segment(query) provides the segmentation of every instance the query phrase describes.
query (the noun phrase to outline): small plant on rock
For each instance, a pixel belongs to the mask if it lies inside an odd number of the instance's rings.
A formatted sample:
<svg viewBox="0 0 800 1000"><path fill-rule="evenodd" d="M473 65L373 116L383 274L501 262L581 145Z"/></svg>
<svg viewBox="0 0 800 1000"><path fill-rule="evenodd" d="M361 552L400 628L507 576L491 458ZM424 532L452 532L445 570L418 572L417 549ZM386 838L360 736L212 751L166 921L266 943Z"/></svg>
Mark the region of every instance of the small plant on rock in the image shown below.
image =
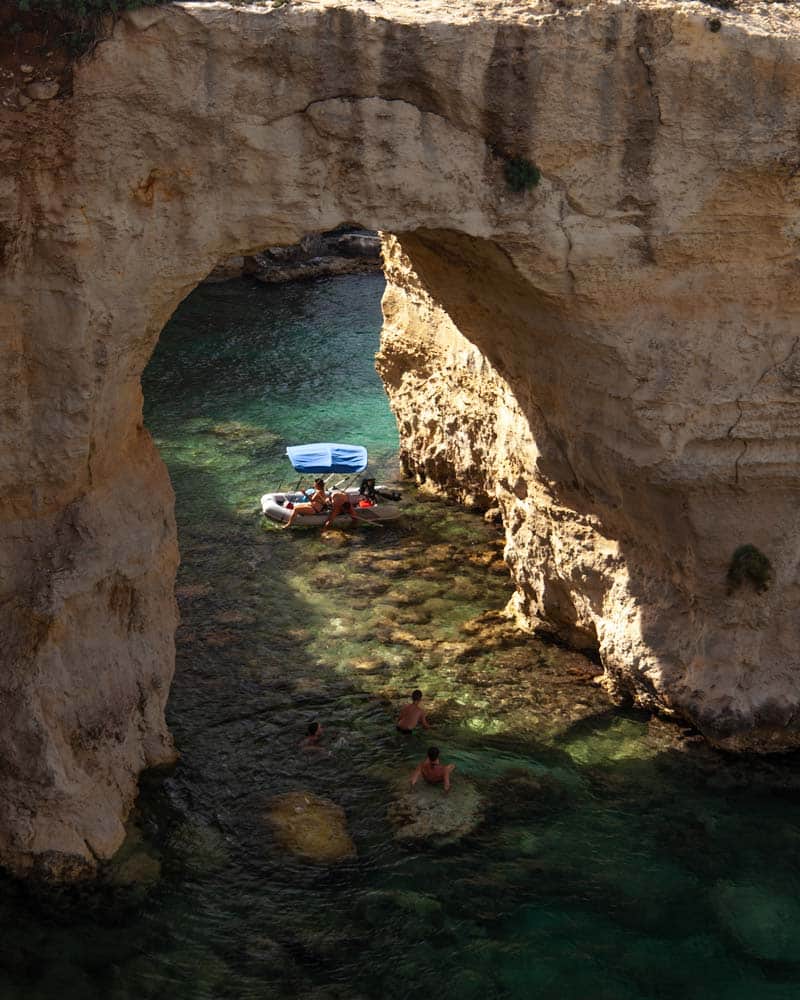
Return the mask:
<svg viewBox="0 0 800 1000"><path fill-rule="evenodd" d="M541 173L537 166L525 157L505 157L504 172L507 185L513 192L520 193L529 190L539 184Z"/></svg>
<svg viewBox="0 0 800 1000"><path fill-rule="evenodd" d="M739 547L734 551L727 574L728 592L731 593L747 582L759 593L766 591L772 579L772 567L769 558L752 544L746 544Z"/></svg>

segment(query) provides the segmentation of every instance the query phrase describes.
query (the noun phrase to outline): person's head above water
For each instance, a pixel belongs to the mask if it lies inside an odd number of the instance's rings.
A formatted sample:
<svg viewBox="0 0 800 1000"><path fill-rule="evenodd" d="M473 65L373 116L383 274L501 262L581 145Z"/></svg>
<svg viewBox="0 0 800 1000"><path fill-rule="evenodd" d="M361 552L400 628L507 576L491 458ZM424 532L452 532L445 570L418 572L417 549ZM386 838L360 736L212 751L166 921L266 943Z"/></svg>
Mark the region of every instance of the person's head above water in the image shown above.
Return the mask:
<svg viewBox="0 0 800 1000"><path fill-rule="evenodd" d="M312 736L321 735L322 730L319 722L314 721L309 724L307 730L307 735Z"/></svg>
<svg viewBox="0 0 800 1000"><path fill-rule="evenodd" d="M422 690L416 689L411 693L411 698L413 702L417 702L421 700L423 696Z"/></svg>
<svg viewBox="0 0 800 1000"><path fill-rule="evenodd" d="M428 748L427 752L427 756L430 762L434 763L437 762L440 754L440 751L438 747L433 746Z"/></svg>

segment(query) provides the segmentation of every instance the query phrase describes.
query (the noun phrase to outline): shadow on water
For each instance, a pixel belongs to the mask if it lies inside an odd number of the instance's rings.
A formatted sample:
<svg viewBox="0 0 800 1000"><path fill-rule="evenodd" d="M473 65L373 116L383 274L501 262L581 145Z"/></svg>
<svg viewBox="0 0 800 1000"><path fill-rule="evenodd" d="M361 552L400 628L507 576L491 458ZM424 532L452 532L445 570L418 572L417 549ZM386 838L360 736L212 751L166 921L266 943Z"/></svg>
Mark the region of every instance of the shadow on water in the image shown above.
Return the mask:
<svg viewBox="0 0 800 1000"><path fill-rule="evenodd" d="M307 285L285 298L257 288L246 293L200 289L173 318L146 376L147 420L168 463L176 492L182 562L176 590L182 616L168 720L183 756L171 775L146 775L130 837L104 886L33 898L27 888L3 885L0 1000L171 998L404 998L424 992L448 998L674 998L787 1000L800 992L799 821L796 761L745 762L720 755L687 733L642 713L614 709L591 679L598 667L581 656L519 634L498 613L511 595L500 535L479 519L408 492L406 521L377 530L280 532L251 514L260 492L282 471L282 450L291 440L351 437L346 428L369 425L381 475L392 475L397 437L370 358L377 342L377 282L342 280ZM480 806L476 821L452 842L436 847L399 842L388 810L431 741L456 768L453 786L474 787ZM304 862L282 848L264 817L273 796L305 789L341 805L358 854L331 866ZM305 344L326 344L337 305L373 317L336 331L337 350L359 365L364 392L317 407L318 373L306 383L297 364L279 388L282 322ZM393 728L398 705L415 686L424 689L432 732L402 738ZM326 725L325 753L301 753L298 742L313 718Z"/></svg>

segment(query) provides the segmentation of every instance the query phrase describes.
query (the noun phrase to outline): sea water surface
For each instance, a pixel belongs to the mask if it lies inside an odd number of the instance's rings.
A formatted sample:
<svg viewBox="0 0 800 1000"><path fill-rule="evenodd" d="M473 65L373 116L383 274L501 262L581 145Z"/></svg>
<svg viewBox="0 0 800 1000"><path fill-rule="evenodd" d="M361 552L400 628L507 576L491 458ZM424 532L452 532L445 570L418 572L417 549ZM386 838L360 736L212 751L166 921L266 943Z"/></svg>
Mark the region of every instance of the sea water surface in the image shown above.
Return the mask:
<svg viewBox="0 0 800 1000"><path fill-rule="evenodd" d="M800 997L800 787L796 759L754 760L720 756L693 734L643 714L613 708L592 681L596 663L513 631L498 615L512 592L501 558L503 535L474 515L422 497L407 485L404 521L321 536L317 530L282 532L256 514L259 495L289 476L284 447L305 441L342 440L366 443L378 479L398 478L397 431L375 369L382 278L361 275L272 288L239 281L199 288L183 303L165 330L144 379L145 418L173 477L182 561L176 589L182 616L168 718L182 757L172 774L147 776L126 844L102 886L41 895L7 881L1 894L0 1000L291 998L478 998L780 1000ZM405 846L396 839L390 806L431 740L457 768L453 783L471 783L481 799L481 820L465 838L445 846ZM332 865L306 862L284 849L265 817L274 796L303 789L342 806L358 854ZM396 710L415 686L423 689L433 730L406 738L394 732ZM312 719L326 726L325 752L301 752L297 745Z"/></svg>

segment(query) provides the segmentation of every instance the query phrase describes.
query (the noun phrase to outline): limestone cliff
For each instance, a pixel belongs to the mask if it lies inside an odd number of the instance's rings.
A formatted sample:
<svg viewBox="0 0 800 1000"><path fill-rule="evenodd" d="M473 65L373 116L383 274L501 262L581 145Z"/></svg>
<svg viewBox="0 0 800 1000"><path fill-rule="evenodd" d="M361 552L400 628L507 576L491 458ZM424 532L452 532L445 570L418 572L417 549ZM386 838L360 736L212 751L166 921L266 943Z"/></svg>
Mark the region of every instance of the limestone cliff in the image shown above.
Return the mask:
<svg viewBox="0 0 800 1000"><path fill-rule="evenodd" d="M699 3L645 0L457 4L360 0L325 4L304 1L276 7L185 3L126 14L56 98L47 86L2 103L0 229L3 420L0 424L0 600L3 634L0 856L14 870L80 871L113 852L142 767L172 754L162 716L173 663L175 536L169 480L142 424L140 377L165 322L179 301L223 258L297 241L303 233L350 224L397 234L382 368L401 421L408 462L444 487L498 498L505 515L520 612L601 650L610 682L691 717L711 736L732 746L766 748L799 743L797 456L800 16L790 4L720 12ZM775 566L771 590L726 592L725 573L732 551L744 542L759 546ZM503 170L512 156L536 162L542 182L529 192L510 192Z"/></svg>

